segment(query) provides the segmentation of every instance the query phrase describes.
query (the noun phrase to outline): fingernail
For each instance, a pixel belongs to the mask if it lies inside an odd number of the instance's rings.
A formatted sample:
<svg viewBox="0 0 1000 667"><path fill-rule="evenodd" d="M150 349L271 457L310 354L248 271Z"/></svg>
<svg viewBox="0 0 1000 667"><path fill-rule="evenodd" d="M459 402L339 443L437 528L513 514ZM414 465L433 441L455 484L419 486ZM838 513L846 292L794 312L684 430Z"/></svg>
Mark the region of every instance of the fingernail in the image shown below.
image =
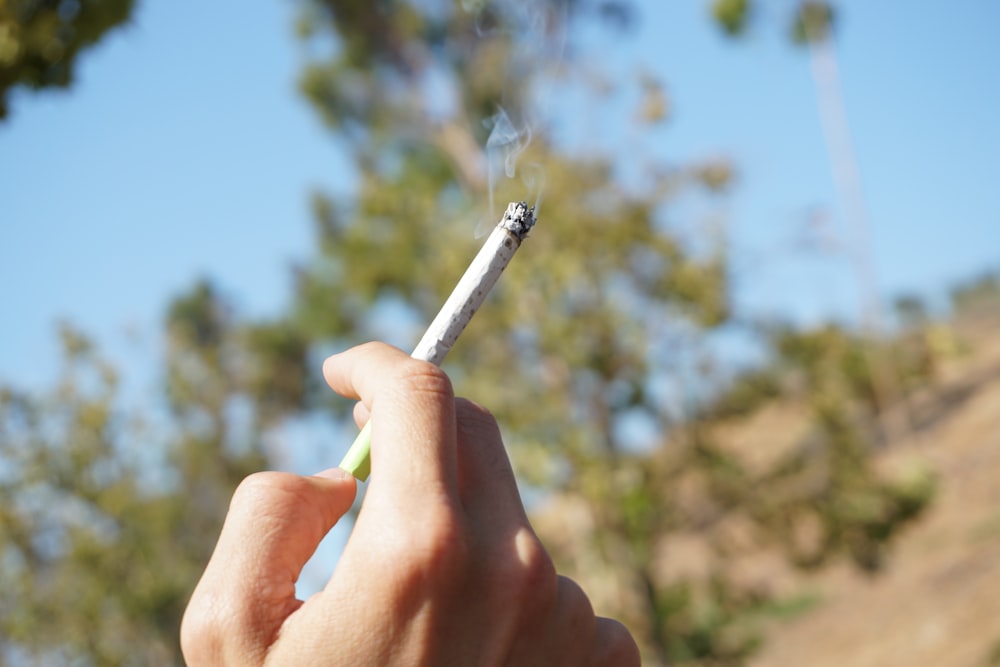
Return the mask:
<svg viewBox="0 0 1000 667"><path fill-rule="evenodd" d="M337 481L349 478L351 477L350 473L338 467L330 468L317 473L313 476Z"/></svg>

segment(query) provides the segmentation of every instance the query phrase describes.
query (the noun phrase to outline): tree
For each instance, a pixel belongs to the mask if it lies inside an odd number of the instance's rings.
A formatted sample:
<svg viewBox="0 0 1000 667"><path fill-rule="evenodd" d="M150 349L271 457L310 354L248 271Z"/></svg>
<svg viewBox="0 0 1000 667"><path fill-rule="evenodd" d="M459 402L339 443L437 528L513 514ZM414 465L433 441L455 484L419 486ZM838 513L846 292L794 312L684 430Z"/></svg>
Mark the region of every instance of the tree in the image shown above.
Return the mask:
<svg viewBox="0 0 1000 667"><path fill-rule="evenodd" d="M19 87L37 90L48 88L66 88L72 84L78 57L81 53L95 45L110 31L127 22L134 8L134 0L6 0L0 4L0 120L8 115L8 94Z"/></svg>
<svg viewBox="0 0 1000 667"><path fill-rule="evenodd" d="M735 175L730 165L648 165L645 184L620 180L616 153L581 156L544 133L534 119L538 92L561 86L590 93L600 105L609 77L576 66L574 36L585 21L609 30L627 30L635 13L631 4L539 1L426 4L402 0L368 3L302 0L302 38L331 48L304 70L303 89L323 119L353 153L361 187L349 200L315 196L320 253L299 269L294 311L285 324L305 340L339 345L374 337L413 343L373 315L391 303L398 327L416 329L431 318L476 247L462 220L483 216L477 202L534 198L533 184L497 178L496 160L506 160L507 173L543 170L545 185L539 225L489 304L482 309L446 364L459 390L491 406L506 431L520 477L544 493L578 504L589 526L584 542L552 547L565 567L574 568L582 548L606 581L601 602L636 629L650 663L740 664L758 641L742 620L768 601L729 582L722 566L706 580L667 581L658 571L657 555L673 535L710 528L737 514L749 518L762 534L787 543L789 558L807 564L789 537L798 529L779 519L787 510L818 518L828 527L816 564L845 549L863 568L877 567L876 555L901 522L921 508L895 513L893 495L869 468L864 428L840 406L816 405L830 460L845 460L842 467L796 453L780 468L755 474L713 440L712 424L692 413L678 422L656 390L701 344L673 349L666 337L693 340L728 321L727 259L722 242L694 249L666 224L662 214L680 189L698 187L723 195ZM647 123L666 119L661 86L640 74L633 79L646 110L652 94L658 113L637 113ZM646 448L635 447L627 424L638 419L666 437ZM760 488L782 480L794 491L777 506ZM797 492L801 474L827 476L827 482ZM864 499L865 512L838 513L848 496ZM698 504L685 497L677 482L698 487ZM566 41L565 55L550 47ZM747 12L745 2L727 11Z"/></svg>
<svg viewBox="0 0 1000 667"><path fill-rule="evenodd" d="M66 664L119 665L182 664L177 632L185 604L210 554L233 489L242 478L266 465L258 442L231 443L237 426L226 412L232 385L223 344L228 324L221 301L209 286L202 284L175 302L168 317L170 425L165 431L152 425L163 417L137 414L122 405L117 372L84 335L63 326L64 367L58 386L46 397L0 386L0 498L0 587L0 656Z"/></svg>
<svg viewBox="0 0 1000 667"><path fill-rule="evenodd" d="M608 79L575 67L573 35L583 22L595 20L606 29L627 30L635 9L628 3L537 2L436 5L401 1L370 4L303 0L302 36L334 47L305 70L302 87L322 117L353 152L361 183L357 196L342 200L316 195L320 253L300 271L292 325L308 340L353 341L386 335L368 315L387 302L414 328L429 320L475 248L466 228L452 221L477 217L476 200L524 198L531 187L489 177L499 123L508 164L540 166L546 181L539 225L489 305L481 310L447 363L458 389L489 405L504 425L521 478L550 495L579 503L590 527L583 542L555 552L572 569L583 549L610 585L603 601L635 628L651 663L741 664L758 640L742 620L768 600L729 581L722 563L706 580L665 581L657 557L672 536L695 530L705 531L738 515L749 519L763 537L784 544L790 559L804 566L817 565L844 551L863 569L878 568L884 543L929 499L926 485L902 490L871 472L865 426L854 418L855 392L829 405L821 400L829 387L814 385L816 423L826 456L805 456L800 450L773 470L753 473L713 438L713 423L690 413L681 422L656 390L699 346L674 349L667 336L694 339L729 320L726 256L720 243L700 251L685 245L663 220L662 212L679 190L698 186L723 194L734 177L729 164L679 166L652 162L647 171L658 176L641 185L621 180L615 168L618 154L580 156L537 133L530 137L537 92L562 85L590 91L599 105ZM821 522L823 539L818 551L804 556L793 539L799 528L784 521L788 512ZM750 9L748 3L717 3L714 16L726 30L737 34ZM638 420L665 436L644 448L633 446L627 423ZM802 3L792 25L818 26L820 3ZM760 489L784 482L788 491L780 507ZM663 90L637 75L644 103ZM700 489L694 504L677 488L681 480ZM559 44L568 41L562 59L539 44ZM656 113L636 116L655 123L665 119L665 105ZM803 488L802 475L825 481Z"/></svg>

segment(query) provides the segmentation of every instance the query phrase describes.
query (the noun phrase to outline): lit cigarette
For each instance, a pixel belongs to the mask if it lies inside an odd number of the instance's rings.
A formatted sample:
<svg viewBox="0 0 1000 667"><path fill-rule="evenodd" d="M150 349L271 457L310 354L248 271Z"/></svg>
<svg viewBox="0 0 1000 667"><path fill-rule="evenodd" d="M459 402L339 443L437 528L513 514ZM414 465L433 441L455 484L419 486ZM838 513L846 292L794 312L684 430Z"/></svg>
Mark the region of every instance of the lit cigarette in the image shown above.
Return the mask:
<svg viewBox="0 0 1000 667"><path fill-rule="evenodd" d="M475 313L480 307L521 244L535 224L534 208L530 208L523 202L509 203L504 215L468 268L412 353L411 357L440 365ZM358 436L341 462L339 467L363 482L368 478L370 471L371 424L370 419Z"/></svg>

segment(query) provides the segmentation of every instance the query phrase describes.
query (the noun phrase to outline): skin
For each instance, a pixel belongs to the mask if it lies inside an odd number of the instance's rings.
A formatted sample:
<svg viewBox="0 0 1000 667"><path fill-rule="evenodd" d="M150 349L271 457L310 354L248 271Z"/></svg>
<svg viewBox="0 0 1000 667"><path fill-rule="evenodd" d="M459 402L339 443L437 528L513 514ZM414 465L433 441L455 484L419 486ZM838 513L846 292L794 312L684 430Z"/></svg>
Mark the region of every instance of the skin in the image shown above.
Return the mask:
<svg viewBox="0 0 1000 667"><path fill-rule="evenodd" d="M331 357L324 363L324 375L335 392L360 401L354 415L360 424L372 418L373 477L353 532L325 589L305 601L296 600L294 585L302 568L325 534L349 509L357 492L354 478L336 468L311 477L272 472L257 473L244 480L235 493L217 547L188 605L181 628L182 649L188 665L400 665L639 666L639 653L629 632L617 621L596 617L587 596L576 583L556 573L551 559L528 522L495 419L482 407L454 396L449 379L440 369L388 346L371 343Z"/></svg>

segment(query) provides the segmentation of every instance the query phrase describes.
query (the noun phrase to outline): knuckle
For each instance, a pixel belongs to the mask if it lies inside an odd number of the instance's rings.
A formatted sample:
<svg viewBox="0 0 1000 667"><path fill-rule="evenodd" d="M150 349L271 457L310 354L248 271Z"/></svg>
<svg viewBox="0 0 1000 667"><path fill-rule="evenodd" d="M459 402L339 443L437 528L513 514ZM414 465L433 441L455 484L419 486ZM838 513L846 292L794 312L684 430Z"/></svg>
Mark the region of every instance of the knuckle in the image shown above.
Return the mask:
<svg viewBox="0 0 1000 667"><path fill-rule="evenodd" d="M421 546L428 559L436 563L460 567L464 567L469 558L469 544L465 533L456 517L449 512L442 512L445 516L434 522L428 530L422 531L423 537L421 541Z"/></svg>
<svg viewBox="0 0 1000 667"><path fill-rule="evenodd" d="M547 614L555 603L557 592L557 575L553 561L539 540L529 528L523 528L514 537L514 558L510 553L504 552L497 553L491 568L500 604L518 609L527 620Z"/></svg>
<svg viewBox="0 0 1000 667"><path fill-rule="evenodd" d="M211 597L204 594L197 594L192 600L185 612L180 627L180 645L186 664L194 666L218 664L224 648L225 640L228 633L225 620L217 613L211 612L218 606Z"/></svg>
<svg viewBox="0 0 1000 667"><path fill-rule="evenodd" d="M557 579L555 566L551 558L538 538L529 531L525 531L530 533L530 537L523 539L523 545L519 545L519 560L522 566L522 573L520 578L522 586L542 590L551 590Z"/></svg>
<svg viewBox="0 0 1000 667"><path fill-rule="evenodd" d="M233 495L234 502L256 499L263 495L269 495L280 483L281 474L268 471L256 472L249 475L242 480L237 487Z"/></svg>
<svg viewBox="0 0 1000 667"><path fill-rule="evenodd" d="M470 399L463 397L456 398L457 407L467 419L491 426L496 425L496 419L490 410L484 406Z"/></svg>
<svg viewBox="0 0 1000 667"><path fill-rule="evenodd" d="M565 609L572 625L593 623L595 617L592 605L588 597L581 587L575 581L560 575L558 584L559 594L559 602Z"/></svg>
<svg viewBox="0 0 1000 667"><path fill-rule="evenodd" d="M456 398L456 410L460 428L471 433L487 433L499 435L499 426L493 414L485 407L468 399L462 398Z"/></svg>
<svg viewBox="0 0 1000 667"><path fill-rule="evenodd" d="M234 492L230 505L231 509L239 507L273 506L279 499L285 498L293 500L303 494L308 482L299 476L287 473L266 471L253 473L242 480Z"/></svg>
<svg viewBox="0 0 1000 667"><path fill-rule="evenodd" d="M602 625L599 636L603 642L596 652L595 667L613 666L618 667L638 667L641 663L641 653L633 636L623 624L613 619L603 618L597 620Z"/></svg>
<svg viewBox="0 0 1000 667"><path fill-rule="evenodd" d="M399 564L397 572L406 587L413 590L446 589L453 584L463 580L472 560L469 540L459 521L450 512L442 511L440 515L426 521L416 530L400 532L400 538L394 546L392 560Z"/></svg>
<svg viewBox="0 0 1000 667"><path fill-rule="evenodd" d="M446 397L449 401L455 399L451 381L445 372L431 363L412 359L401 365L398 380L401 391L408 393L412 392Z"/></svg>

